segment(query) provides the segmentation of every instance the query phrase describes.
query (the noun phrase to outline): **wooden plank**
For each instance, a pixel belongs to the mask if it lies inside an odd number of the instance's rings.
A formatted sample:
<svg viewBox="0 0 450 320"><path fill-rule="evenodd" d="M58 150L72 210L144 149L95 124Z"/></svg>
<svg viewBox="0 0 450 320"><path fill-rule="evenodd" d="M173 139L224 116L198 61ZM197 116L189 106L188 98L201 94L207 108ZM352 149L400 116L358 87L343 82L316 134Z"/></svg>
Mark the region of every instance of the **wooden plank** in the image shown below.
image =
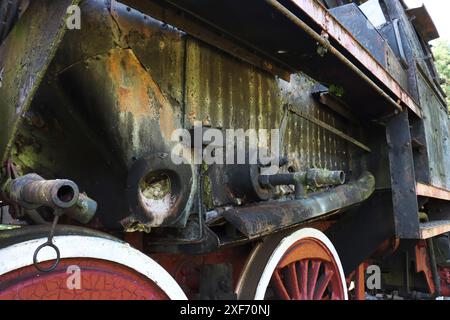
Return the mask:
<svg viewBox="0 0 450 320"><path fill-rule="evenodd" d="M443 200L450 201L450 191L440 188L420 183L417 183L416 188L416 193L419 197L420 196Z"/></svg>
<svg viewBox="0 0 450 320"><path fill-rule="evenodd" d="M420 226L420 239L428 239L445 233L450 232L450 221L448 220L443 220L441 221L433 221L425 223L421 223Z"/></svg>

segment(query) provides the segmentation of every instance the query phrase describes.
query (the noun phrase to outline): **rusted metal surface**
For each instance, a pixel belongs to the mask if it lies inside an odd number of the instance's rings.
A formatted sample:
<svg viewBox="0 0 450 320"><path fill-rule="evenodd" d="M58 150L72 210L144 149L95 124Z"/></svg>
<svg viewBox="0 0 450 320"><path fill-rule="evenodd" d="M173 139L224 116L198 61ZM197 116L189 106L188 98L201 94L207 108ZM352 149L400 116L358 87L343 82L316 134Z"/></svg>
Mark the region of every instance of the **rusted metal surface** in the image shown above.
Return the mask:
<svg viewBox="0 0 450 320"><path fill-rule="evenodd" d="M116 2L87 1L82 4L83 29L67 33L50 68L45 86L41 89L32 108L21 125L12 153L13 158L23 173L37 170L48 178L63 173L79 183L80 187L98 202L98 219L94 221L110 228L123 228L119 223L131 215L124 188L130 170L136 161L156 152L169 153L172 144L169 140L172 129L191 126L197 120L214 128L275 129L280 126L284 104L288 102L330 126L345 130L350 136L360 131L356 124L349 125L346 120L312 99L309 92L316 82L302 75L295 75L290 83L277 79L270 74L241 61L188 36L183 32ZM289 165L299 170L313 167L349 171L351 146L343 139L304 119L287 117L286 153L292 160ZM96 174L86 174L85 167ZM62 163L72 163L71 167L64 167ZM111 199L110 194L120 195ZM70 144L70 151L65 147Z"/></svg>
<svg viewBox="0 0 450 320"><path fill-rule="evenodd" d="M337 97L329 93L324 92L319 94L319 99L322 104L326 105L331 109L337 113L353 123L359 123L359 120L350 112L350 108L341 100Z"/></svg>
<svg viewBox="0 0 450 320"><path fill-rule="evenodd" d="M403 6L400 1L390 0L385 1L387 13L392 19L399 19L400 35L403 44L408 66L408 86L411 96L417 101L421 101L417 81L417 77L418 67L425 71L427 78L434 82L433 86L438 90L440 86L433 79L436 73L435 68L431 60L424 59L424 56L431 55L431 50L425 42L419 37L415 27L411 22L409 17L405 11ZM397 42L392 25L387 25L383 30L386 38L392 48L396 48ZM422 106L424 102L420 102ZM397 50L398 56L400 54Z"/></svg>
<svg viewBox="0 0 450 320"><path fill-rule="evenodd" d="M325 168L331 170L342 170L347 172L350 167L352 145L347 143L347 141L312 122L297 116L290 111L287 115L286 133L284 135L283 150L283 154L287 154L292 160L290 164L296 171L304 171L312 167L321 168ZM292 108L318 120L342 132L346 132L348 136L362 138L359 133L359 124L355 124L340 116L328 108L323 106L312 97L310 93L315 88L315 82L306 76L301 74L297 75L293 75L290 84L283 81L278 81L278 85L281 93L281 104L290 106Z"/></svg>
<svg viewBox="0 0 450 320"><path fill-rule="evenodd" d="M441 294L446 297L449 297L450 295L450 268L446 267L441 267L439 271L439 273L441 280Z"/></svg>
<svg viewBox="0 0 450 320"><path fill-rule="evenodd" d="M346 88L346 96L348 100L359 100L361 104L365 101L370 100L370 108L358 111L367 114L376 114L380 117L383 113L392 112L394 108L401 108L397 103L398 98L392 98L381 89L376 83L362 72L359 68L364 65L357 67L352 63L338 50L307 25L303 22L304 30L296 25L300 20L289 12L284 12L282 7L276 7L282 11L273 10L272 6L277 4L252 1L247 1L238 10L225 2L214 2L214 10L203 4L193 1L182 1L172 0L161 2L166 7L175 7L186 15L200 20L213 30L228 36L236 43L236 47L249 48L272 61L281 61L291 69L304 71L319 80L329 83L338 82ZM320 57L317 53L317 42L333 54ZM259 32L260 28L254 26L260 24L265 26L275 24L276 28L268 28L264 34ZM358 92L350 90L357 81L362 89ZM327 73L316 66L333 65L333 69L327 68ZM233 49L217 46L233 55ZM147 1L148 5L142 4L140 8L151 7L152 1ZM287 36L305 40L293 42ZM226 16L234 16L233 21L223 18ZM391 105L384 106L386 98ZM249 30L243 34L242 30ZM175 20L173 23L178 26ZM361 78L365 81L360 82Z"/></svg>
<svg viewBox="0 0 450 320"><path fill-rule="evenodd" d="M422 7L413 8L406 10L407 15L411 18L412 24L416 27L417 31L421 34L426 42L434 40L440 37L439 33L434 23L425 6L425 5L420 6Z"/></svg>
<svg viewBox="0 0 450 320"><path fill-rule="evenodd" d="M308 186L312 188L319 188L344 184L345 180L345 173L342 171L334 171L315 169L310 169L306 172L302 172L267 175L260 175L258 178L260 185L267 189L271 189L277 186L285 186L294 185L294 191L295 199L303 199L306 195L304 186Z"/></svg>
<svg viewBox="0 0 450 320"><path fill-rule="evenodd" d="M415 257L415 264L416 272L418 273L422 272L426 280L429 292L434 295L436 288L433 279L427 248L426 241L421 241L414 247Z"/></svg>
<svg viewBox="0 0 450 320"><path fill-rule="evenodd" d="M312 98L308 91L315 85L312 80L301 75L293 75L290 83L281 80L277 81L270 75L219 52L194 40L187 41L186 98L186 126L192 125L194 121L201 121L204 125L222 129L235 128L250 129L275 129L280 127L283 114L283 105L289 104L297 109L317 118L323 122L343 130L352 130L353 126L349 126L346 122L316 102ZM349 155L346 143L342 138L335 136L313 123L293 116L288 116L285 140L286 151L291 158L295 159L299 170L314 167L331 169L335 170L349 168Z"/></svg>
<svg viewBox="0 0 450 320"><path fill-rule="evenodd" d="M352 143L358 147L368 152L371 152L371 149L367 146L358 141L350 136L323 122L323 121L317 119L309 116L303 112L290 108L289 110L295 114L307 120L328 131L338 136L343 139Z"/></svg>
<svg viewBox="0 0 450 320"><path fill-rule="evenodd" d="M281 118L281 106L277 83L273 76L259 70L221 53L212 48L194 40L188 40L186 56L186 124L192 125L194 121L202 121L203 125L219 128L239 128L248 129L277 128Z"/></svg>
<svg viewBox="0 0 450 320"><path fill-rule="evenodd" d="M140 231L150 232L152 227L174 226L181 227L185 227L187 219L191 210L194 200L194 196L197 191L197 174L196 169L187 164L185 165L177 165L172 163L169 154L157 154L137 160L130 169L127 181L127 197L131 213L130 215L121 221L122 224L127 232Z"/></svg>
<svg viewBox="0 0 450 320"><path fill-rule="evenodd" d="M163 23L133 10L128 11L125 6L116 2L107 5L102 1L85 1L81 6L83 18L83 28L66 34L50 67L43 86L39 90L33 104L20 126L11 154L21 173L37 172L47 177L57 177L63 174L75 181L85 191L98 202L98 218L92 222L97 226L102 225L114 229L122 229L120 221L131 215L126 196L126 182L130 170L135 161L152 153L163 152L170 154L172 143L170 139L173 130L182 126L184 99L184 33L171 27L164 27Z"/></svg>
<svg viewBox="0 0 450 320"><path fill-rule="evenodd" d="M366 273L365 263L363 263L358 266L358 268L355 273L355 300L361 300L359 301L365 300L365 271Z"/></svg>
<svg viewBox="0 0 450 320"><path fill-rule="evenodd" d="M65 210L65 215L83 224L87 224L93 219L98 207L98 205L96 201L90 198L84 193L80 193L78 200L75 205Z"/></svg>
<svg viewBox="0 0 450 320"><path fill-rule="evenodd" d="M364 66L396 96L403 104L420 117L421 114L420 109L409 95L387 71L380 63L376 61L368 51L357 41L355 39L350 32L345 29L326 9L322 4L314 0L290 0L293 2L304 12L311 18L332 38L336 41Z"/></svg>
<svg viewBox="0 0 450 320"><path fill-rule="evenodd" d="M359 7L354 3L349 3L349 4L337 7L330 10L329 11L351 34L389 73L399 84L404 90L408 89L406 69L407 65L402 66L392 50L375 26L374 27ZM400 50L402 48L399 43Z"/></svg>
<svg viewBox="0 0 450 320"><path fill-rule="evenodd" d="M388 101L391 107L395 107L394 108L402 111L401 100L396 101L379 87L377 84L342 53L332 45L329 40L328 28L323 26L324 30L320 35L311 27L290 11L275 0L267 0L267 3L279 11L294 24L305 32L310 37L319 44L319 56L323 57L328 52L332 53L339 63L341 63L344 69L350 70L355 77L364 80L365 83L371 91L376 93L378 99L381 98ZM381 66L365 51L364 52L368 55L364 57L371 61L365 61L359 59L360 63L365 66L364 62L375 64L376 66L384 71L383 75L387 77L398 85ZM404 98L409 102L409 108L411 108L417 116L422 117L419 109L411 99L408 97ZM340 31L345 33L346 32L349 37L348 39L350 47L354 48L362 46L352 39L356 45L356 47L350 44L351 36L342 26ZM317 5L324 11L322 18L330 16L322 5L315 3ZM341 70L334 76L337 77L342 77L345 71ZM313 72L311 75L324 79L328 77L323 75L317 75ZM320 48L325 52L325 54L320 54ZM349 87L347 83L342 82L345 87ZM403 96L407 96L406 92L402 92ZM340 81L345 81L343 77ZM349 78L346 79L348 82Z"/></svg>
<svg viewBox="0 0 450 320"><path fill-rule="evenodd" d="M42 206L46 206L58 209L67 209L72 207L77 203L79 196L79 190L77 185L73 182L69 180L45 180L36 174L29 174L12 180L6 185L5 190L10 199L15 202L28 209L34 209Z"/></svg>
<svg viewBox="0 0 450 320"><path fill-rule="evenodd" d="M201 280L201 271L204 266L227 263L232 265L232 278L233 286L235 287L243 270L245 262L251 251L251 246L244 245L230 248L223 248L213 253L197 256L178 254L152 254L151 257L167 270L182 287L189 299L194 299L198 298L199 289Z"/></svg>
<svg viewBox="0 0 450 320"><path fill-rule="evenodd" d="M4 161L20 120L30 105L34 95L53 57L66 29L65 18L68 5L79 3L77 0L66 0L57 2L46 0L44 1L33 1L28 9L0 48L0 70L2 70L2 79L0 89L0 111L2 115L0 126L0 161Z"/></svg>
<svg viewBox="0 0 450 320"><path fill-rule="evenodd" d="M296 182L300 182L301 184L309 186L313 188L319 188L329 186L341 185L345 183L345 173L342 171L333 171L317 169L310 169L305 172L290 173L270 175L267 176L263 175L259 175L259 182L263 185L267 186L284 185L290 185Z"/></svg>
<svg viewBox="0 0 450 320"><path fill-rule="evenodd" d="M0 49L1 114L0 125L0 157L16 164L20 174L35 172L50 179L69 177L98 202L99 214L90 223L90 227L111 232L135 231L124 238L146 253L170 252L174 255L157 255L196 298L200 280L204 265L233 264L233 280L249 252L250 243L279 231L322 223L335 244L347 273L358 269L357 296L364 294L362 265L377 248L386 250L381 256L388 257L399 245L379 247L388 238L426 239L450 231L447 208L434 199L450 201L448 119L432 61L422 58L430 52L423 42L430 35L417 35L398 0L385 0L390 25L383 32L360 30L366 18L353 16L339 23L317 0L250 0L237 4L227 1L167 0L82 1L82 30L64 33L61 21L69 1L55 3L45 0L25 14ZM190 128L198 121L212 129L282 129L281 173L262 182L254 178L258 168L248 166L234 171L227 165L176 168L168 156L175 142L170 140L173 129ZM290 186L260 193L262 185L287 184L300 181L294 172L311 170L340 170L334 179L309 179L311 192L294 201ZM286 277L275 277L274 284L283 297L300 296L299 289L284 281L295 280L292 264L287 263ZM68 217L90 221L95 203L81 194L77 205L69 208ZM0 246L17 241L12 235L29 236L22 228L0 232ZM48 205L55 204L37 191L25 201ZM417 210L423 206L431 216L442 220L420 223ZM425 270L426 252L418 252L418 270ZM328 185L342 184L341 171L351 178L349 184L333 188ZM80 233L71 227L59 227L56 232ZM224 253L217 252L221 246L238 246ZM210 210L213 218L203 222L205 210ZM38 235L46 235L49 227L41 226ZM396 55L409 67L406 74ZM182 255L203 254L201 260ZM83 229L83 234L94 234L93 230ZM31 285L29 293L39 290ZM29 37L40 41L38 46ZM368 170L360 179L353 179ZM345 215L334 215L348 210Z"/></svg>
<svg viewBox="0 0 450 320"><path fill-rule="evenodd" d="M269 58L265 58L260 55L254 53L254 50L246 48L241 46L237 46L231 37L227 37L225 30L219 33L211 31L208 25L194 15L189 14L189 12L180 13L178 9L167 5L164 6L154 1L126 0L122 2L155 18L168 24L173 25L193 36L215 47L223 50L257 67L276 75L289 82L290 75L293 71L292 68L283 63L274 61Z"/></svg>
<svg viewBox="0 0 450 320"><path fill-rule="evenodd" d="M371 174L366 172L357 180L349 183L329 190L308 195L307 199L286 201L274 201L252 205L254 206L232 208L224 213L224 218L228 221L246 236L251 238L269 233L336 211L358 204L369 198L374 191L375 183L375 179Z"/></svg>
<svg viewBox="0 0 450 320"><path fill-rule="evenodd" d="M341 218L326 231L327 235L333 243L340 257L346 275L350 274L357 269L360 264L370 258L387 239L393 239L395 236L395 232L392 203L392 196L390 191L376 191L370 198L354 210L350 210L340 217ZM384 226L381 228L372 226ZM350 238L349 234L353 235Z"/></svg>
<svg viewBox="0 0 450 320"><path fill-rule="evenodd" d="M6 38L18 16L20 9L21 2L25 2L18 0L11 1L3 1L0 5L0 43Z"/></svg>
<svg viewBox="0 0 450 320"><path fill-rule="evenodd" d="M389 160L393 207L396 232L397 237L402 238L417 239L419 235L419 220L418 213L419 209L415 187L416 186L413 155L410 132L410 123L408 117L408 110L406 110L390 119L386 127L386 139L389 151Z"/></svg>

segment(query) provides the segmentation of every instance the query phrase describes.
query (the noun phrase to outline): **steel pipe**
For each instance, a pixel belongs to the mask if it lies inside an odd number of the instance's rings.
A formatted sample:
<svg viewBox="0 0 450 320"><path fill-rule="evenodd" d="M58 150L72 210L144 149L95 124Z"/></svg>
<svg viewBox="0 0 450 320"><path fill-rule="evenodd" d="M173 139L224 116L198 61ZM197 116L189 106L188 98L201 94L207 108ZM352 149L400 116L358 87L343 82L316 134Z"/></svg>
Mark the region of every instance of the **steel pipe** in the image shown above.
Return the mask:
<svg viewBox="0 0 450 320"><path fill-rule="evenodd" d="M345 174L342 170L333 171L322 169L310 169L304 172L287 173L271 175L260 175L258 179L262 186L267 188L280 185L295 185L295 195L296 199L302 198L304 191L303 186L306 185L314 188L318 188L328 186L341 185L345 183Z"/></svg>
<svg viewBox="0 0 450 320"><path fill-rule="evenodd" d="M72 181L63 179L51 180L46 180L38 175L36 174L27 174L27 175L14 179L10 180L6 187L6 192L11 200L17 203L26 209L31 210L42 206L46 206L58 209L67 209L72 207L77 203L79 196L79 190L77 185Z"/></svg>
<svg viewBox="0 0 450 320"><path fill-rule="evenodd" d="M274 8L281 13L292 22L296 25L302 29L318 43L334 55L347 66L358 75L388 102L399 111L403 111L403 107L398 103L390 96L379 87L376 83L365 74L357 67L346 57L334 47L332 44L304 22L276 0L265 0L265 2ZM418 116L421 117L420 113Z"/></svg>
<svg viewBox="0 0 450 320"><path fill-rule="evenodd" d="M375 178L370 172L364 172L359 179L344 185L341 185L326 191L311 194L306 198L297 200L281 201L273 201L261 203L245 207L235 207L228 210L223 214L224 218L241 232L249 238L254 238L275 232L327 214L334 213L339 211L361 203L369 198L373 193L375 189Z"/></svg>

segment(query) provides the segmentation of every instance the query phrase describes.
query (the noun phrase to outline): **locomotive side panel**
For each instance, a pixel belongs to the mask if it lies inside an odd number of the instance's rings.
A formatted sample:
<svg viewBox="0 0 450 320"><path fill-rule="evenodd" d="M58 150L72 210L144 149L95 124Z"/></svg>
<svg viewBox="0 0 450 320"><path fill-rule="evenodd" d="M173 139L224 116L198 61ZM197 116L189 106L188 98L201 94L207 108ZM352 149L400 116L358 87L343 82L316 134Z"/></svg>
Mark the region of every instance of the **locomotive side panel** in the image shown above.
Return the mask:
<svg viewBox="0 0 450 320"><path fill-rule="evenodd" d="M428 156L429 162L429 172L430 182L422 181L443 189L450 190L450 176L448 172L450 165L450 144L449 137L448 114L446 107L439 99L421 73L418 73L418 80L419 90L421 97L421 103L424 114L424 122Z"/></svg>

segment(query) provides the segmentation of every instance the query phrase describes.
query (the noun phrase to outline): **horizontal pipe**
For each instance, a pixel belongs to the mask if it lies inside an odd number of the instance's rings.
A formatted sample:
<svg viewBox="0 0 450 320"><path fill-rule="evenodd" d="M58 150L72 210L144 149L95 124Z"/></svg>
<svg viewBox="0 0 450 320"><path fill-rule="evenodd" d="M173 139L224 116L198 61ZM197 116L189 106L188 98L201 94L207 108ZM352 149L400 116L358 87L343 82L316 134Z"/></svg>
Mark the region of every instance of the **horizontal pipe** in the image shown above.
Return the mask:
<svg viewBox="0 0 450 320"><path fill-rule="evenodd" d="M23 207L29 210L44 206L60 209L67 209L73 206L77 203L79 196L79 190L77 185L73 182L69 180L58 179L56 180L46 180L36 174L27 174L27 175L11 180L6 187L9 198Z"/></svg>
<svg viewBox="0 0 450 320"><path fill-rule="evenodd" d="M86 224L90 222L96 213L97 207L97 202L90 198L85 193L80 194L78 186L73 181L63 179L51 180L47 180L36 174L28 174L11 180L7 183L4 191L7 196L9 201L16 203L25 209L25 211L32 220L37 223L44 223L36 209L43 206L55 209L55 214L60 215L64 214L77 221Z"/></svg>
<svg viewBox="0 0 450 320"><path fill-rule="evenodd" d="M284 201L273 201L261 203L245 207L235 207L228 210L223 214L224 218L246 236L249 238L254 238L287 228L303 222L359 204L368 199L373 193L375 189L375 178L370 172L364 172L358 180L334 188L326 191L314 193L309 195L303 199Z"/></svg>
<svg viewBox="0 0 450 320"><path fill-rule="evenodd" d="M342 170L337 170L333 171L324 169L308 169L307 171L291 173L286 173L270 175L263 175L259 176L259 181L262 186L264 186L293 185L300 183L311 187L318 188L326 186L340 185L345 183L345 174Z"/></svg>

